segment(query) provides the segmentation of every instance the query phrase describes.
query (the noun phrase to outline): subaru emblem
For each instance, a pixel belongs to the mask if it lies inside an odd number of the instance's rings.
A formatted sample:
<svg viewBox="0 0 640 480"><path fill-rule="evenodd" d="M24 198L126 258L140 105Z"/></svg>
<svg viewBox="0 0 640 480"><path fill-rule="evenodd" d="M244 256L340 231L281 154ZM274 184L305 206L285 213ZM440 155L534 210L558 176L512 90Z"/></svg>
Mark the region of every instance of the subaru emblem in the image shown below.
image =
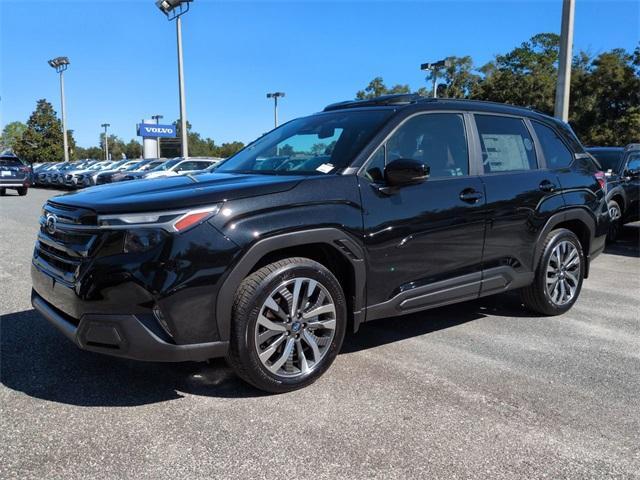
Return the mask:
<svg viewBox="0 0 640 480"><path fill-rule="evenodd" d="M47 214L45 222L45 228L46 232L52 235L56 232L57 218L58 217L54 214Z"/></svg>

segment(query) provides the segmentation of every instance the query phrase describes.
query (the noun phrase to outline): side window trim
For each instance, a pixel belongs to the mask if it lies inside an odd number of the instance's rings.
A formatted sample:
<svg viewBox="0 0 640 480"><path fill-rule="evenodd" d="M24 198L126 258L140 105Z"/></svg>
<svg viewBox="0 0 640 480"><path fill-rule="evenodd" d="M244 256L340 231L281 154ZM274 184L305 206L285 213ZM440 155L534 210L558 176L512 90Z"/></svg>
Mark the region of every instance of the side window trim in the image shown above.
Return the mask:
<svg viewBox="0 0 640 480"><path fill-rule="evenodd" d="M365 177L368 165L382 145L384 149L385 167L387 164L387 142L403 125L414 118L424 115L441 114L455 114L460 116L463 121L463 127L465 131L465 136L467 143L467 152L469 173L463 177L469 177L477 174L472 173L472 165L475 165L472 161L472 144L470 140L470 124L468 118L471 114L467 112L458 110L433 110L416 112L404 118L393 127L372 151L358 169L356 174L361 177ZM437 177L432 180L446 180L452 178L462 178L455 176L450 177Z"/></svg>
<svg viewBox="0 0 640 480"><path fill-rule="evenodd" d="M540 159L536 150L537 146L536 142L537 138L532 135L532 127L526 122L529 120L527 117L510 114L491 112L474 111L469 112L473 117L473 123L475 135L477 138L477 144L479 160L479 171L478 175L482 176L495 175L520 174L523 173L536 171L541 169L541 164ZM484 172L484 166L482 156L482 150L479 131L476 121L476 116L493 116L510 118L522 121L534 144L534 154L536 163L536 167L532 169L515 170L498 172Z"/></svg>
<svg viewBox="0 0 640 480"><path fill-rule="evenodd" d="M547 164L546 157L543 150L542 145L534 128L532 122L529 118L525 118L525 123L530 134L533 140L536 153L536 157L538 160L538 170L548 170L549 168Z"/></svg>

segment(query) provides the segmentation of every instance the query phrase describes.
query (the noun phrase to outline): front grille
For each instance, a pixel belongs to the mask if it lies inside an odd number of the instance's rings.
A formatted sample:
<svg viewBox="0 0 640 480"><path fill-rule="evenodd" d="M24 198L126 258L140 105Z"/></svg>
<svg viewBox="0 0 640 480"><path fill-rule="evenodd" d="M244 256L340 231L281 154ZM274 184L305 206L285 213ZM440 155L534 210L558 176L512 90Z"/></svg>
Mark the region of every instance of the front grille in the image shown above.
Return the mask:
<svg viewBox="0 0 640 480"><path fill-rule="evenodd" d="M97 230L97 215L91 210L73 207L49 201L44 208L44 214L40 220L40 228L34 253L34 261L38 267L59 279L73 285L81 275L83 266L87 264L97 251L101 231ZM56 217L55 228L47 224L47 218L50 214Z"/></svg>

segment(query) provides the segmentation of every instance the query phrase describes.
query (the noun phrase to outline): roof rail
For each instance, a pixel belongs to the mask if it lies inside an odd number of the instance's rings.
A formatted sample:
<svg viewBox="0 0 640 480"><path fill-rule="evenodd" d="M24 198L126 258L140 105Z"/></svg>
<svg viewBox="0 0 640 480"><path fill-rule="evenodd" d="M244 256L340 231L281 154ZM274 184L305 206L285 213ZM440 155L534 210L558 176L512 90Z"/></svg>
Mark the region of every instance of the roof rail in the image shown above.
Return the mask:
<svg viewBox="0 0 640 480"><path fill-rule="evenodd" d="M345 101L332 104L325 107L323 111L329 111L370 106L380 106L405 105L429 99L416 93L412 93L408 94L390 94L377 97L370 99Z"/></svg>

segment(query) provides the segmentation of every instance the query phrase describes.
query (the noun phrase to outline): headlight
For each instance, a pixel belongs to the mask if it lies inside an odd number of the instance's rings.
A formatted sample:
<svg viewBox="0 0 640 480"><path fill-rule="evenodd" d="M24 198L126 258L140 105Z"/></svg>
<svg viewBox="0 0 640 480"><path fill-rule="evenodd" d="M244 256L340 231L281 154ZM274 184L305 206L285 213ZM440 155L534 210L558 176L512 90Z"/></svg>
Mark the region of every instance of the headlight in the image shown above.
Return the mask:
<svg viewBox="0 0 640 480"><path fill-rule="evenodd" d="M174 211L110 215L98 216L98 225L100 228L113 229L125 229L150 228L161 229L173 233L177 232L179 233L203 222L217 214L220 209L220 203L216 205L189 210Z"/></svg>

